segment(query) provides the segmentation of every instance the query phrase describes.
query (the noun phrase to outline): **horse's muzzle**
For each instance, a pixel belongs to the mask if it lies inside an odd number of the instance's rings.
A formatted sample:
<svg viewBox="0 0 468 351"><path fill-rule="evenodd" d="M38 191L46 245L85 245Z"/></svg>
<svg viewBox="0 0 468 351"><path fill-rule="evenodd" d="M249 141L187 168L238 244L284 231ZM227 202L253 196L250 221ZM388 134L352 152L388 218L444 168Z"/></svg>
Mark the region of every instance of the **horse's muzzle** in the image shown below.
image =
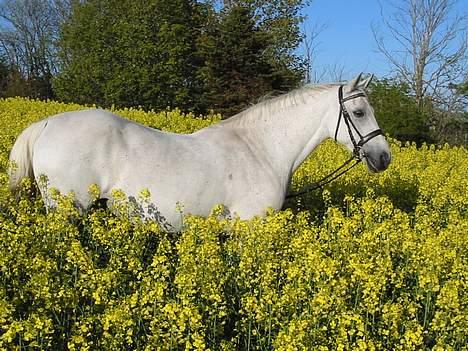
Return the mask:
<svg viewBox="0 0 468 351"><path fill-rule="evenodd" d="M365 152L364 155L364 159L366 163L368 168L371 172L376 173L381 172L387 169L391 161L391 155L388 151L384 151L377 153L369 152Z"/></svg>

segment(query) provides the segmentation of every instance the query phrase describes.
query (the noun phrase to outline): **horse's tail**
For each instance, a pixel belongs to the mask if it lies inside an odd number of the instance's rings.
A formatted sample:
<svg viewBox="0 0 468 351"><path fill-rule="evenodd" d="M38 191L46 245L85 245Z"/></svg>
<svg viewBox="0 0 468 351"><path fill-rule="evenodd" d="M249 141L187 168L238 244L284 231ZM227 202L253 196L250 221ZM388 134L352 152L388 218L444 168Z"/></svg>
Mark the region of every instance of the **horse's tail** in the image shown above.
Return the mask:
<svg viewBox="0 0 468 351"><path fill-rule="evenodd" d="M33 161L34 151L34 146L37 140L47 123L46 121L40 121L31 125L22 132L16 140L10 153L9 180L9 188L17 196L20 184L23 178L29 178L34 179Z"/></svg>

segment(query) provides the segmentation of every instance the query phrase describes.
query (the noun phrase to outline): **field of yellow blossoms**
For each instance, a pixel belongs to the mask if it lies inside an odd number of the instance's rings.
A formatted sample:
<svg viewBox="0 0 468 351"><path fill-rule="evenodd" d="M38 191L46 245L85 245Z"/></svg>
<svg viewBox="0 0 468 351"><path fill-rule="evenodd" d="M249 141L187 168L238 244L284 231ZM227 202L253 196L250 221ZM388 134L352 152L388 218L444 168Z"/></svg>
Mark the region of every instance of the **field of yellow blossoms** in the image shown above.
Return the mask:
<svg viewBox="0 0 468 351"><path fill-rule="evenodd" d="M0 100L0 350L400 350L468 350L468 152L465 148L404 145L392 140L393 162L387 172L371 176L362 164L323 189L288 202L283 211L249 221L220 220L221 206L208 218L186 217L183 232L174 235L161 232L156 224L114 215L102 209L94 209L85 214L76 213L72 197L62 196L58 210L47 213L38 198L23 197L18 201L12 198L7 187L8 154L17 135L32 122L59 112L84 108L77 105L17 99ZM157 113L121 109L118 114L156 128L178 132L190 132L219 121L219 115L203 119L173 111ZM331 141L320 147L295 174L292 189L296 190L328 173L348 157L348 153ZM24 183L23 194L30 192L29 184ZM118 205L126 206L124 199Z"/></svg>

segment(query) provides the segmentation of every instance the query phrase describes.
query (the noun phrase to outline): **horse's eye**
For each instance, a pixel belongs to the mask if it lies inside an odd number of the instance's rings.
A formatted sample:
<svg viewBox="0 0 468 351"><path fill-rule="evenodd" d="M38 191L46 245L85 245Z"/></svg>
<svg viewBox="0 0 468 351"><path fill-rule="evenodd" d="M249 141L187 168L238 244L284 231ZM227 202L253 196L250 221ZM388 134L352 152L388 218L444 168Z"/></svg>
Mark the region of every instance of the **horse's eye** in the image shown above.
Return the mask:
<svg viewBox="0 0 468 351"><path fill-rule="evenodd" d="M355 117L359 118L364 117L364 111L362 110L357 110L352 113L356 116Z"/></svg>

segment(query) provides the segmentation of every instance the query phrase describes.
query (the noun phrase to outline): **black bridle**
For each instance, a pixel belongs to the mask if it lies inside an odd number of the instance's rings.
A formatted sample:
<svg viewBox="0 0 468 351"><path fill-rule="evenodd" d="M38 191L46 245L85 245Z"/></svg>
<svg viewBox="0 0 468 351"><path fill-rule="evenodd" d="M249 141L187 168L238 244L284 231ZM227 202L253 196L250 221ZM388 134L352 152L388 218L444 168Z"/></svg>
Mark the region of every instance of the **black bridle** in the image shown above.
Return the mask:
<svg viewBox="0 0 468 351"><path fill-rule="evenodd" d="M377 136L383 135L382 129L377 129L363 136L359 131L353 122L344 104L344 102L360 97L367 97L363 92L359 92L355 94L348 96L345 99L343 96L343 86L340 86L338 92L338 97L340 105L340 112L334 138L337 142L337 137L340 124L342 117L346 123L349 135L351 140L353 144L353 155L361 161L360 152L362 146ZM357 143L353 134L352 129L356 132L360 139Z"/></svg>
<svg viewBox="0 0 468 351"><path fill-rule="evenodd" d="M339 167L334 171L321 179L315 183L313 183L298 192L291 193L286 196L286 199L296 197L324 186L350 170L362 161L361 154L361 150L364 145L371 140L376 137L383 134L382 129L377 129L363 136L359 131L353 122L344 104L344 102L360 97L367 97L362 91L343 98L343 86L341 85L338 91L338 98L340 106L340 110L334 137L336 142L341 121L342 118L346 125L353 147L353 155ZM356 132L359 137L359 141L356 141L352 129ZM348 165L354 160L354 164ZM364 154L363 157L367 157Z"/></svg>

